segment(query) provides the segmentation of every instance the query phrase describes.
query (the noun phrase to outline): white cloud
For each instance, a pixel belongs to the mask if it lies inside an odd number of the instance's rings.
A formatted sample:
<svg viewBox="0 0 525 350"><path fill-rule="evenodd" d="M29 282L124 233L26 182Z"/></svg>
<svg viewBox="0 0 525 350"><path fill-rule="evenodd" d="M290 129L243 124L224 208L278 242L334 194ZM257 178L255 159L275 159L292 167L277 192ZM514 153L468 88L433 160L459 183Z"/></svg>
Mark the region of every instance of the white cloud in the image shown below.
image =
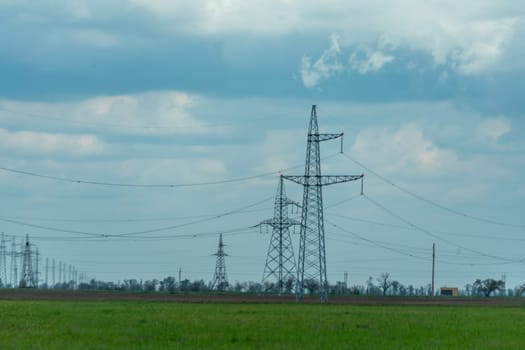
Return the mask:
<svg viewBox="0 0 525 350"><path fill-rule="evenodd" d="M393 132L383 129L367 129L360 132L357 136L351 150L357 159L367 159L372 163L382 167L387 173L422 174L429 176L439 176L451 170L456 171L464 170L464 165L459 162L457 154L454 150L439 148L430 140L426 139L421 129L413 124L407 124Z"/></svg>
<svg viewBox="0 0 525 350"><path fill-rule="evenodd" d="M378 50L365 49L357 50L351 55L348 61L349 66L347 67L340 62L340 58L343 54L341 49L339 36L333 33L330 37L330 47L323 52L320 57L315 63L311 64L311 58L307 56L302 56L300 72L303 84L306 88L316 87L321 81L326 80L335 75L345 70L353 70L363 74L378 71L386 64L394 60L394 56L382 52Z"/></svg>
<svg viewBox="0 0 525 350"><path fill-rule="evenodd" d="M302 0L260 1L224 0L220 1L204 0L191 2L166 0L130 0L133 5L151 11L165 27L198 35L226 36L241 33L263 36L271 36L310 32L340 33L342 46L373 46L380 37L388 37L390 45L429 54L437 65L443 65L462 74L478 74L496 65L512 41L517 19L525 17L524 9L499 0L486 0L479 2L440 0L427 1L403 0L394 2L385 0L371 1L362 0L354 1L333 0L326 2ZM388 55L383 52L371 57L368 70L380 65ZM324 77L323 72L313 74L311 81L315 81L317 76ZM308 67L310 62L304 59L302 64Z"/></svg>
<svg viewBox="0 0 525 350"><path fill-rule="evenodd" d="M0 129L0 148L6 152L11 152L19 154L38 155L54 155L77 156L88 156L100 154L104 151L105 147L103 142L93 135L73 135L53 133L46 133L27 131L10 132L4 129Z"/></svg>
<svg viewBox="0 0 525 350"><path fill-rule="evenodd" d="M503 55L506 45L513 35L513 28L516 22L516 19L503 19L501 20L490 20L474 21L470 23L450 24L448 30L451 42L449 47L440 48L434 53L437 58L436 63L442 63L447 62L460 73L469 75L479 73L490 67L500 59Z"/></svg>
<svg viewBox="0 0 525 350"><path fill-rule="evenodd" d="M479 138L483 140L487 140L492 143L497 143L501 137L509 133L512 129L512 125L510 120L504 117L499 117L495 118L491 118L483 120L478 127L477 132Z"/></svg>
<svg viewBox="0 0 525 350"><path fill-rule="evenodd" d="M339 44L339 39L337 35L330 36L331 44L329 48L325 50L319 59L312 64L309 56L303 56L301 63L301 68L300 70L301 76L304 86L308 88L316 86L321 80L326 80L343 69L339 59L341 52Z"/></svg>
<svg viewBox="0 0 525 350"><path fill-rule="evenodd" d="M93 129L98 132L104 131L128 134L187 134L220 133L225 131L226 127L214 127L208 123L200 120L192 115L191 110L199 101L199 96L177 91L164 91L160 92L151 92L129 95L100 96L79 101L54 103L0 100L0 120L15 122L19 125L21 121L32 121L32 123L24 123L29 127L37 127L54 121L63 129L75 130L80 129Z"/></svg>
<svg viewBox="0 0 525 350"><path fill-rule="evenodd" d="M370 72L374 72L379 70L386 64L395 60L393 55L386 54L380 51L366 52L363 59L356 51L351 55L349 61L352 69L360 73L361 74L365 74Z"/></svg>

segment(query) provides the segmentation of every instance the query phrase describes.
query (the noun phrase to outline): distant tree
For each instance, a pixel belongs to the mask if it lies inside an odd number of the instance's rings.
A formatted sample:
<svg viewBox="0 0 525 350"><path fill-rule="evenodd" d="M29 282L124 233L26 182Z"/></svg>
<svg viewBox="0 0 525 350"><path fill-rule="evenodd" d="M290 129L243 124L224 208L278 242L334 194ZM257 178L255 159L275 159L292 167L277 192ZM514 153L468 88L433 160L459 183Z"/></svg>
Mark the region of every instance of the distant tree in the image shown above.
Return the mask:
<svg viewBox="0 0 525 350"><path fill-rule="evenodd" d="M175 277L171 276L169 276L160 281L160 290L166 292L174 293L176 289L176 281Z"/></svg>
<svg viewBox="0 0 525 350"><path fill-rule="evenodd" d="M369 276L369 277L365 283L366 283L366 294L368 295L373 294L372 291L374 288L373 280L372 276Z"/></svg>
<svg viewBox="0 0 525 350"><path fill-rule="evenodd" d="M408 294L409 296L413 296L415 291L415 290L414 286L410 284L407 289L408 289Z"/></svg>
<svg viewBox="0 0 525 350"><path fill-rule="evenodd" d="M290 294L294 291L293 290L295 283L295 278L292 276L290 276L285 280L284 285L284 289L285 293Z"/></svg>
<svg viewBox="0 0 525 350"><path fill-rule="evenodd" d="M304 286L307 290L309 294L314 294L318 292L319 290L319 282L315 279L308 279L304 280Z"/></svg>
<svg viewBox="0 0 525 350"><path fill-rule="evenodd" d="M349 286L348 292L349 294L354 295L358 295L365 294L366 290L367 289L363 286L359 285L355 285L350 287Z"/></svg>
<svg viewBox="0 0 525 350"><path fill-rule="evenodd" d="M142 291L142 284L138 281L135 279L129 279L123 281L123 289L127 291Z"/></svg>
<svg viewBox="0 0 525 350"><path fill-rule="evenodd" d="M506 283L502 280L498 280L490 279L483 280L477 279L473 284L472 286L478 295L484 295L485 297L489 297L493 292L498 291L499 291L504 288L505 284Z"/></svg>
<svg viewBox="0 0 525 350"><path fill-rule="evenodd" d="M208 290L206 283L205 284L204 280L196 280L192 282L190 286L190 290L194 292L203 292Z"/></svg>
<svg viewBox="0 0 525 350"><path fill-rule="evenodd" d="M383 295L386 295L388 291L392 286L392 281L390 278L390 274L388 273L382 273L377 279L377 281L381 290Z"/></svg>
<svg viewBox="0 0 525 350"><path fill-rule="evenodd" d="M149 292L155 292L159 283L160 282L156 279L152 279L154 280L146 280L143 285L143 287L144 291Z"/></svg>
<svg viewBox="0 0 525 350"><path fill-rule="evenodd" d="M237 280L233 286L233 290L238 293L244 292L244 284L238 281Z"/></svg>
<svg viewBox="0 0 525 350"><path fill-rule="evenodd" d="M277 284L272 282L266 281L263 285L263 293L276 293L278 290L278 286Z"/></svg>
<svg viewBox="0 0 525 350"><path fill-rule="evenodd" d="M400 283L398 281L394 280L391 284L392 288L392 294L394 295L398 295L400 286Z"/></svg>
<svg viewBox="0 0 525 350"><path fill-rule="evenodd" d="M433 291L432 290L432 286L431 284L427 284L426 289L426 295L428 296L432 296Z"/></svg>
<svg viewBox="0 0 525 350"><path fill-rule="evenodd" d="M400 284L399 289L399 295L402 296L406 296L407 294L407 288L402 284Z"/></svg>
<svg viewBox="0 0 525 350"><path fill-rule="evenodd" d="M473 292L473 288L471 284L466 284L465 287L465 292L467 296L471 296Z"/></svg>
<svg viewBox="0 0 525 350"><path fill-rule="evenodd" d="M262 284L257 282L253 282L249 281L251 282L246 282L246 286L245 290L250 293L260 293L262 290Z"/></svg>
<svg viewBox="0 0 525 350"><path fill-rule="evenodd" d="M520 296L521 298L525 292L525 284L523 284L515 288L515 294L516 296Z"/></svg>
<svg viewBox="0 0 525 350"><path fill-rule="evenodd" d="M181 281L180 280L179 286L179 290L182 292L189 292L191 289L191 281L188 279L186 278ZM171 279L167 282L170 283L171 283Z"/></svg>

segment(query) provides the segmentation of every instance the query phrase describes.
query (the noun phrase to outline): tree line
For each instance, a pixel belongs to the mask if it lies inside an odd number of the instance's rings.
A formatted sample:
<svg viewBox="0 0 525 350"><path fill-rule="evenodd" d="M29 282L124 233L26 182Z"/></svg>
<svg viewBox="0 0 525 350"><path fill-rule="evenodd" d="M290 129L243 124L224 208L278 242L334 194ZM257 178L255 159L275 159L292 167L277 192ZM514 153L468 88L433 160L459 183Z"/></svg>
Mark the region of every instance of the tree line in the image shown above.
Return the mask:
<svg viewBox="0 0 525 350"><path fill-rule="evenodd" d="M192 281L188 279L178 281L174 276L169 276L162 279L141 280L133 279L127 279L117 282L92 279L86 282L77 283L73 280L49 286L43 284L38 287L43 289L86 290L103 290L137 292L163 292L167 293L188 292L210 292L218 288L212 289L210 284L201 279ZM406 285L392 278L389 273L383 273L376 277L369 276L364 284L348 286L343 282L337 282L328 286L329 295L359 295L382 296L432 296L432 285L415 286L411 284ZM525 292L525 284L512 288L506 289L505 281L490 278L485 280L477 279L472 283L466 284L464 288L459 289L459 296L523 296ZM226 292L242 293L291 294L295 291L295 278L290 277L281 284L270 282L261 283L249 281L239 282L219 286L218 290ZM319 281L308 278L304 283L305 293L314 295L319 292ZM434 291L434 295L439 295L439 289Z"/></svg>

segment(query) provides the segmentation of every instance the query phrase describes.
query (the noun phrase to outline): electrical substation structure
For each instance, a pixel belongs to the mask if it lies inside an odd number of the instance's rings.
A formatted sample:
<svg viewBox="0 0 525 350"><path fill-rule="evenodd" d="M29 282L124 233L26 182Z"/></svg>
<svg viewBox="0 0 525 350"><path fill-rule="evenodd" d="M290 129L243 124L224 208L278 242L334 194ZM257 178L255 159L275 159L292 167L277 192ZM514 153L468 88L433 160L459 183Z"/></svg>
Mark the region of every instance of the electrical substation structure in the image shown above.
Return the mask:
<svg viewBox="0 0 525 350"><path fill-rule="evenodd" d="M323 186L363 179L364 175L321 175L320 148L320 142L341 138L341 153L343 152L342 133L336 134L320 134L317 119L316 105L313 105L308 129L305 172L304 176L289 175L282 178L303 185L303 197L300 233L299 256L297 270L296 297L298 301L302 300L305 289L310 283L317 283L320 296L322 302L327 302L328 286L326 264L325 241L322 190Z"/></svg>
<svg viewBox="0 0 525 350"><path fill-rule="evenodd" d="M290 227L297 225L300 226L300 222L288 217L288 206L295 206L300 207L300 205L287 197L286 194L282 174L279 178L279 182L275 199L274 212L273 218L263 221L258 225L272 228L272 232L265 265L263 273L262 283L269 282L275 280L280 296L285 290L285 285L289 284L293 287L296 276L296 264L290 232Z"/></svg>
<svg viewBox="0 0 525 350"><path fill-rule="evenodd" d="M229 285L227 277L225 259L227 255L224 251L224 246L222 238L222 234L220 234L219 243L217 253L213 254L217 257L216 261L216 265L214 275L210 287L212 289L216 289L220 291L225 291Z"/></svg>

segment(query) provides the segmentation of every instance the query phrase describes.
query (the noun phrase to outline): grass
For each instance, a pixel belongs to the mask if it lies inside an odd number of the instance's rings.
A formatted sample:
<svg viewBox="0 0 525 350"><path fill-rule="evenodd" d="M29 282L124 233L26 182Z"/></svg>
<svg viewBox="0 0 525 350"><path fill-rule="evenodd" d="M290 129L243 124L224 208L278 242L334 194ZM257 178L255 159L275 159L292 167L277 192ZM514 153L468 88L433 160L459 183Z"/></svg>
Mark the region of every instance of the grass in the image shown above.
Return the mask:
<svg viewBox="0 0 525 350"><path fill-rule="evenodd" d="M0 349L256 349L525 349L525 338L522 333L525 328L525 309L520 307L373 306L276 304L201 304L129 301L93 301L85 302L63 301L0 301Z"/></svg>

